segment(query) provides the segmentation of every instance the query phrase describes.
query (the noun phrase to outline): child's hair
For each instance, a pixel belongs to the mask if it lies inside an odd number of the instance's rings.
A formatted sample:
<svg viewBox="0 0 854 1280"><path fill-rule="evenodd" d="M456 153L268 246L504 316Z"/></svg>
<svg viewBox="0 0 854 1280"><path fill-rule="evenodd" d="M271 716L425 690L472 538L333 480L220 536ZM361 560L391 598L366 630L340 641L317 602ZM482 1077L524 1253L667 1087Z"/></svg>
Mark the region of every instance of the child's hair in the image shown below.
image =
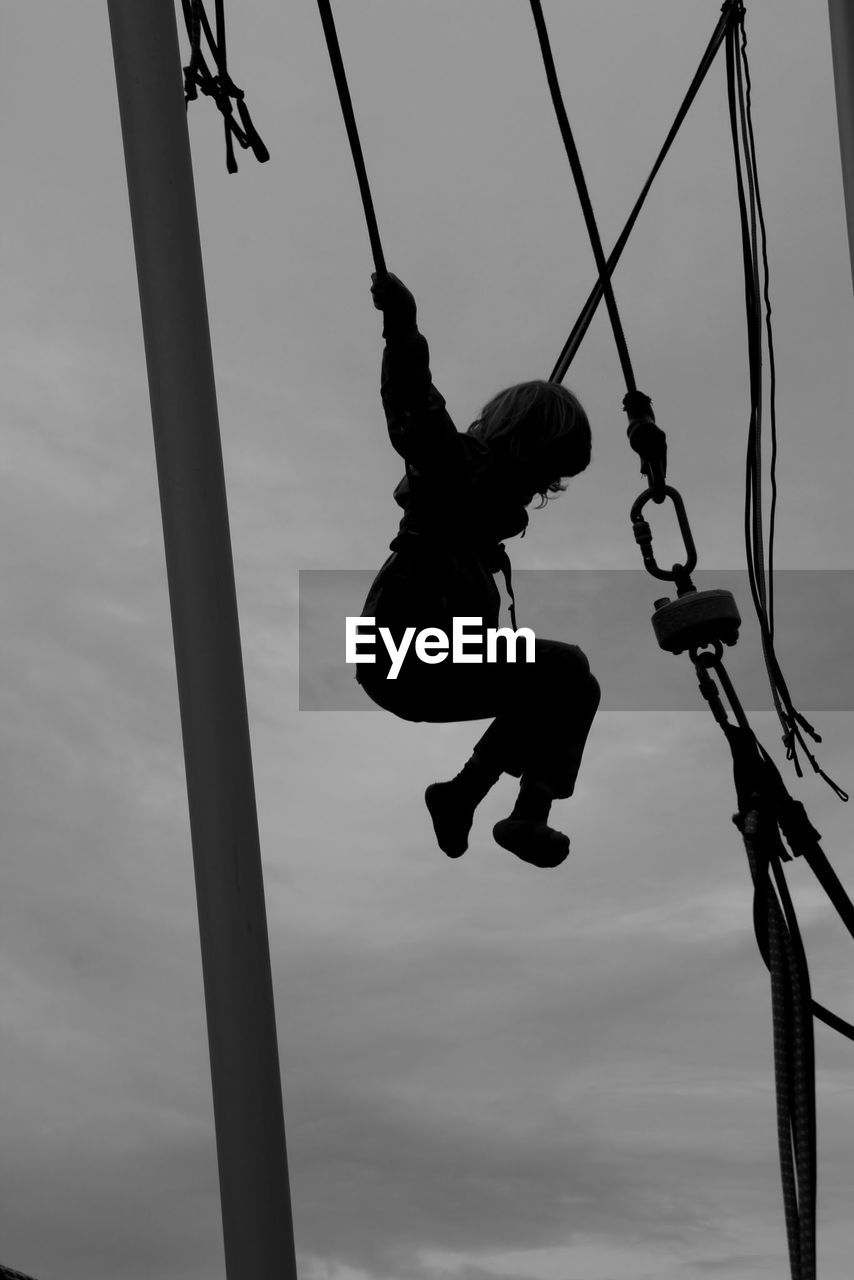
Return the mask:
<svg viewBox="0 0 854 1280"><path fill-rule="evenodd" d="M468 429L468 433L501 451L509 460L534 466L543 479L543 487L539 492L545 504L549 495L563 491L566 487L561 478L576 475L588 466L591 455L591 431L586 412L575 395L562 385L541 380L533 380L511 386L491 399ZM546 483L546 476L554 476Z"/></svg>

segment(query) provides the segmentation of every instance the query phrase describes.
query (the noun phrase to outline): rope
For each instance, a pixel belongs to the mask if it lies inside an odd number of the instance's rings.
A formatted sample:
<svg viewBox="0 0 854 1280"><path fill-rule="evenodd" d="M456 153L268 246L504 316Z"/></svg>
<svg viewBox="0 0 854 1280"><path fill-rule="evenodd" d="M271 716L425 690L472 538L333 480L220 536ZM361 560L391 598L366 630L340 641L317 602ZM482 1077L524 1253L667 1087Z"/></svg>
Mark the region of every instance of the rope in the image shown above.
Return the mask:
<svg viewBox="0 0 854 1280"><path fill-rule="evenodd" d="M606 264L608 279L612 276L651 188L725 37L729 20L726 4L712 36L652 169ZM588 330L603 295L603 286L601 276L591 291L573 327L548 381L562 382Z"/></svg>
<svg viewBox="0 0 854 1280"><path fill-rule="evenodd" d="M713 653L691 652L701 690L728 739L731 750L739 811L733 819L743 838L754 885L753 918L757 944L771 977L779 1158L792 1280L815 1280L817 1164L814 1033L811 1014L853 1040L854 1027L812 999L807 959L794 907L781 864L792 856L804 856L854 937L854 903L848 898L820 848L820 836L808 819L802 804L790 796L779 772L751 728L721 658L722 646L717 642ZM737 721L729 722L720 692L724 692ZM718 678L720 691L711 677L712 670Z"/></svg>
<svg viewBox="0 0 854 1280"><path fill-rule="evenodd" d="M754 883L754 924L759 948L771 976L773 1032L779 1158L792 1280L815 1280L816 1127L815 1112L814 1046L809 1010L811 1001L808 968L794 909L780 865L780 858L787 856L781 845L776 821L760 792L753 793L754 807L745 815L736 815L735 821L742 833ZM769 872L773 872L782 905L776 896Z"/></svg>
<svg viewBox="0 0 854 1280"><path fill-rule="evenodd" d="M691 651L700 689L728 740L733 760L734 778L740 811L736 824L740 829L757 796L762 797L767 813L772 815L781 839L775 847L780 860L790 860L784 846L789 846L794 857L803 857L821 885L849 933L854 939L854 905L832 868L820 845L821 835L811 824L802 803L791 796L778 769L752 729L720 656ZM812 1011L815 1016L848 1038L854 1040L854 1026L813 1000ZM735 725L729 721L718 689L710 675L713 670L736 718ZM765 959L763 943L757 933L760 950Z"/></svg>
<svg viewBox="0 0 854 1280"><path fill-rule="evenodd" d="M854 906L828 867L819 846L820 837L807 818L803 805L790 796L776 767L754 734L721 659L722 647L718 641L713 653L691 652L701 689L730 744L739 811L733 818L743 837L754 884L753 918L757 944L771 977L779 1158L792 1280L815 1280L815 1213L817 1173L813 1015L854 1040L854 1027L823 1008L811 996L808 966L796 914L780 863L790 858L783 839L795 855L807 858L854 937ZM736 718L736 725L727 719L720 691L710 676L713 670Z"/></svg>
<svg viewBox="0 0 854 1280"><path fill-rule="evenodd" d="M356 172L371 249L377 274L382 278L386 275L387 271L359 136L333 16L329 0L318 0L318 6L336 86Z"/></svg>
<svg viewBox="0 0 854 1280"><path fill-rule="evenodd" d="M190 44L190 62L184 69L185 106L197 98L199 91L213 98L223 117L226 148L227 169L230 174L238 171L233 145L235 139L243 149L251 149L257 160L262 163L269 160L269 152L256 130L245 102L245 94L232 82L227 69L224 0L215 0L216 32L214 37L202 0L182 0L182 6ZM217 68L217 75L212 74L201 49L203 32ZM236 123L233 113L232 98L236 103L241 124Z"/></svg>
<svg viewBox="0 0 854 1280"><path fill-rule="evenodd" d="M667 443L665 434L656 424L650 397L638 390L599 232L577 149L563 101L540 0L530 0L531 7L552 102L582 209L610 320L627 391L623 401L623 407L629 419L628 436L630 445L641 458L641 471L646 477L654 499L658 504L665 500Z"/></svg>
<svg viewBox="0 0 854 1280"><path fill-rule="evenodd" d="M793 1280L815 1280L817 1165L814 1032L812 1016L854 1041L854 1027L812 999L807 959L794 907L781 864L797 855L806 859L854 938L854 907L820 849L820 836L810 822L802 804L790 797L780 773L751 728L732 683L721 661L722 643L716 641L711 652L690 651L702 692L730 744L739 811L732 819L742 834L754 885L753 919L757 945L771 976L778 1145L791 1276ZM722 699L724 693L736 720L730 722Z"/></svg>
<svg viewBox="0 0 854 1280"><path fill-rule="evenodd" d="M577 149L563 101L540 0L530 0L531 7L550 93L562 138L578 193L612 328L624 379L628 393L637 394L636 382L609 272L595 216Z"/></svg>
<svg viewBox="0 0 854 1280"><path fill-rule="evenodd" d="M791 1075L790 1120L798 1189L799 1221L799 1256L802 1280L815 1280L817 1159L816 1142L814 1040L810 1014L811 998L808 966L796 914L778 857L774 856L771 865L785 916L783 935L791 996L791 1019L789 1029L789 1067ZM772 842L779 846L779 834L772 832ZM774 905L779 916L775 898Z"/></svg>
<svg viewBox="0 0 854 1280"><path fill-rule="evenodd" d="M773 577L777 487L776 371L771 313L766 229L759 186L751 107L751 88L743 3L733 4L733 20L727 36L726 59L729 112L735 165L744 268L751 406L748 436L744 524L749 584L760 627L764 658L776 711L783 730L783 743L799 777L803 775L797 751L799 746L814 769L844 802L849 796L820 767L803 734L820 743L822 737L794 705L775 650ZM765 538L762 515L762 355L763 299L765 328L769 367L770 469L771 498L767 552L767 587ZM760 287L760 257L763 281Z"/></svg>
<svg viewBox="0 0 854 1280"><path fill-rule="evenodd" d="M802 1280L799 1209L790 1119L792 1106L793 1083L787 1060L790 1001L785 979L784 940L777 904L770 891L766 889L767 916L766 923L769 958L768 964L771 980L774 1064L778 1147L790 1269L793 1280ZM757 879L759 875L758 860L754 858Z"/></svg>

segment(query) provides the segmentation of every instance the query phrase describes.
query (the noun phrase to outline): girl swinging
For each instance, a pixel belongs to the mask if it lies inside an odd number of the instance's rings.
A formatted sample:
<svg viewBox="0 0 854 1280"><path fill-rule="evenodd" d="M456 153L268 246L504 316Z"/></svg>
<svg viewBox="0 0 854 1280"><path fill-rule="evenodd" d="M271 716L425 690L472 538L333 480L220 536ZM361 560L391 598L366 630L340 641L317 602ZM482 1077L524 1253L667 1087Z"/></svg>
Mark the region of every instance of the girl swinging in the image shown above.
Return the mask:
<svg viewBox="0 0 854 1280"><path fill-rule="evenodd" d="M484 627L497 627L501 601L493 574L503 572L512 599L509 561L502 540L523 533L529 519L525 509L538 493L544 503L590 464L591 436L587 415L574 395L558 384L535 380L510 387L493 398L465 434L457 431L430 376L428 344L416 325L416 300L396 275L373 276L372 299L384 316L381 396L392 446L405 460L407 473L393 494L403 513L397 536L363 606L363 615L388 628L397 645L406 628L439 628L450 635L453 617L481 617ZM583 651L568 643L536 638L534 663L502 660L485 665L425 664L409 649L396 679L388 679L390 663L378 653L376 663L358 665L355 677L373 702L403 719L419 722L447 722L490 718L493 722L474 747L471 758L453 779L428 786L424 797L440 848L451 858L465 853L476 807L504 772L521 779L513 812L493 827L495 842L521 859L538 867L556 867L569 854L569 837L547 824L552 801L573 794L584 747L601 695Z"/></svg>

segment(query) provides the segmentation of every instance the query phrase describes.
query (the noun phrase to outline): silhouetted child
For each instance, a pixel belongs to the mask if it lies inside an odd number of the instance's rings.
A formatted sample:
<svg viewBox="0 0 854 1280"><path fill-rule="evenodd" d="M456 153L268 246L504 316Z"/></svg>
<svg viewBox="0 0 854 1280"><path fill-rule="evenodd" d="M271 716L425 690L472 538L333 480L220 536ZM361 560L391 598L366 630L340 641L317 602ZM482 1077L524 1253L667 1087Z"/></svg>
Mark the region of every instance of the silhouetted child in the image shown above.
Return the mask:
<svg viewBox="0 0 854 1280"><path fill-rule="evenodd" d="M497 627L501 601L494 574L503 571L512 602L510 566L502 540L524 532L529 518L525 508L538 493L543 500L565 488L564 479L584 471L591 457L591 434L586 414L575 396L560 385L535 380L510 387L491 400L465 434L457 431L430 376L428 344L416 327L416 301L395 275L372 276L374 304L384 315L381 395L392 445L406 461L407 474L393 494L404 513L389 556L373 583L362 613L390 631L398 645L405 628L439 628L450 637L453 617L480 617L484 628ZM441 850L455 858L465 851L475 809L503 772L522 779L512 814L492 829L497 844L541 868L559 865L569 853L569 838L547 825L551 802L572 795L583 751L601 694L583 651L573 645L537 638L534 663L523 662L522 645L515 662L507 661L506 647L499 641L499 662L474 664L421 661L410 646L396 679L388 679L390 660L378 644L375 663L358 664L355 677L374 702L405 720L431 722L494 719L463 769L452 780L429 785L424 796Z"/></svg>

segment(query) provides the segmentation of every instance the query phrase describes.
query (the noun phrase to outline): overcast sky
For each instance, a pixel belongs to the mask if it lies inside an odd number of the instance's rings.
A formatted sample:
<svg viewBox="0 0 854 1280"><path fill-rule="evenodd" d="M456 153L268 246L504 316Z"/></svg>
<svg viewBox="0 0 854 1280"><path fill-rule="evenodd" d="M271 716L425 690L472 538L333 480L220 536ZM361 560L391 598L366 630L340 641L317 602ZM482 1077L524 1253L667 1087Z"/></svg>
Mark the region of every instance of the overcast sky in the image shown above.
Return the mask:
<svg viewBox="0 0 854 1280"><path fill-rule="evenodd" d="M193 105L190 119L241 612L280 1040L297 1250L304 1280L767 1280L787 1273L777 1157L769 983L752 935L750 874L736 830L729 753L707 711L603 711L594 726L577 796L556 808L573 850L559 872L538 873L492 844L491 826L513 803L508 779L485 802L467 856L451 863L435 847L421 796L427 782L458 770L482 725L417 726L378 713L298 711L297 571L378 567L396 528L400 461L388 446L378 396L381 321L370 302L371 256L315 4L249 0L228 5L230 67L273 158L263 167L241 151L239 176L226 174L220 119L208 100ZM4 14L0 489L3 853L0 869L0 1261L44 1280L205 1280L224 1275L197 924L162 543L129 216L106 6L29 0ZM593 280L591 259L524 0L340 0L335 9L389 266L414 289L437 380L460 427L503 385L548 374ZM754 0L748 14L758 156L768 227L780 369L780 567L850 570L854 318L825 4ZM739 233L721 54L651 196L615 282L636 371L670 439L670 475L688 501L702 569L744 569L741 518L748 393ZM719 0L665 6L618 0L549 0L545 7L566 98L606 244L617 235L717 20ZM626 439L619 368L603 313L568 376L594 424L594 464L509 547L517 569L636 569L628 511L641 483ZM819 1274L835 1278L850 1270L854 1184L851 1046L818 1024ZM806 870L791 867L817 999L852 1016L848 938ZM782 764L850 891L851 813L812 774L802 783ZM851 710L820 711L821 761L844 786L854 781ZM558 637L606 650L580 597L552 610ZM759 713L754 726L780 761L778 723ZM850 615L840 607L831 625L850 635Z"/></svg>

